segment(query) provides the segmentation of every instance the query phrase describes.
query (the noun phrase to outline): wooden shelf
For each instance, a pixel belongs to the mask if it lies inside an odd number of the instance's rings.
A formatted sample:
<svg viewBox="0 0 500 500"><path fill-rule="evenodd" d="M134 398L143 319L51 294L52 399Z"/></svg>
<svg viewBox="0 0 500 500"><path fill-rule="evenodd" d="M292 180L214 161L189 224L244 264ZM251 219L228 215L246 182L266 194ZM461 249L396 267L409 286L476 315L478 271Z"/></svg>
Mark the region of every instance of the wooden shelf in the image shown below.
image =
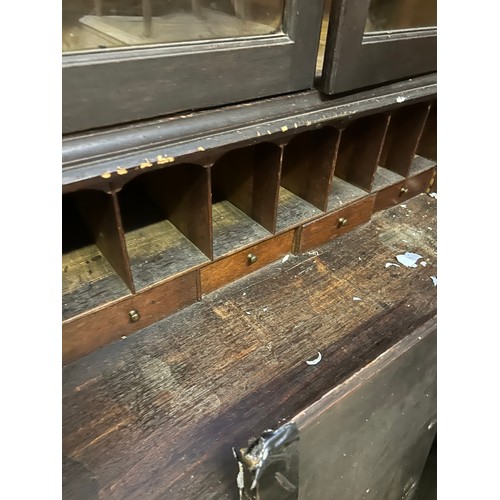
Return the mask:
<svg viewBox="0 0 500 500"><path fill-rule="evenodd" d="M269 237L272 234L243 212L226 200L216 202L212 205L213 229L213 247L214 259L216 259L233 252L241 248L252 244L258 241Z"/></svg>
<svg viewBox="0 0 500 500"><path fill-rule="evenodd" d="M290 228L297 226L299 224L321 215L322 211L317 208L285 188L280 186L279 191L278 204L277 223L276 228L278 233Z"/></svg>

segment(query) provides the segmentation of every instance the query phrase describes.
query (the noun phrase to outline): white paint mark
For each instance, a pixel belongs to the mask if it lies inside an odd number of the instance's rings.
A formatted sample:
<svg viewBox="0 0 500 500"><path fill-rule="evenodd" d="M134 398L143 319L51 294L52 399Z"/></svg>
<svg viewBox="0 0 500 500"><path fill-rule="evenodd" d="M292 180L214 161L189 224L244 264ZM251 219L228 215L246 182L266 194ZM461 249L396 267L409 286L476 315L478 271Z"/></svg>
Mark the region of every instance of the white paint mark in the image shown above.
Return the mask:
<svg viewBox="0 0 500 500"><path fill-rule="evenodd" d="M426 261L424 261L420 262L420 264L421 266L426 267L427 265Z"/></svg>
<svg viewBox="0 0 500 500"><path fill-rule="evenodd" d="M269 309L266 307L265 307L263 308L263 312L265 312Z"/></svg>
<svg viewBox="0 0 500 500"><path fill-rule="evenodd" d="M353 301L362 301L362 299L358 297L353 297Z"/></svg>
<svg viewBox="0 0 500 500"><path fill-rule="evenodd" d="M370 489L368 488L366 491L366 493L369 493Z"/></svg>
<svg viewBox="0 0 500 500"><path fill-rule="evenodd" d="M245 311L246 314L249 315L252 313L249 311Z"/></svg>
<svg viewBox="0 0 500 500"><path fill-rule="evenodd" d="M433 281L434 286L437 286L437 277L435 276L431 276L431 280Z"/></svg>
<svg viewBox="0 0 500 500"><path fill-rule="evenodd" d="M392 267L392 266L396 267L400 267L400 265L395 263L389 262L388 261L385 265L385 268Z"/></svg>
<svg viewBox="0 0 500 500"><path fill-rule="evenodd" d="M322 357L321 353L318 350L318 354L317 357L311 360L307 360L306 363L311 366L316 365L321 361Z"/></svg>
<svg viewBox="0 0 500 500"><path fill-rule="evenodd" d="M417 267L416 263L420 258L421 260L422 256L418 254L409 252L405 252L405 254L399 255L396 256L396 259L402 264L407 267L411 268L415 268Z"/></svg>
<svg viewBox="0 0 500 500"><path fill-rule="evenodd" d="M396 100L397 103L401 103L405 101L406 99L406 97L402 96L398 96Z"/></svg>
<svg viewBox="0 0 500 500"><path fill-rule="evenodd" d="M403 208L407 208L407 205L405 204L400 204L399 206Z"/></svg>
<svg viewBox="0 0 500 500"><path fill-rule="evenodd" d="M437 194L438 193L432 192L428 194L430 195L429 196L435 199L437 199Z"/></svg>
<svg viewBox="0 0 500 500"><path fill-rule="evenodd" d="M290 254L285 255L282 259L282 263L283 263L287 262L290 256Z"/></svg>
<svg viewBox="0 0 500 500"><path fill-rule="evenodd" d="M125 339L128 337L126 336L122 336L121 339Z"/></svg>

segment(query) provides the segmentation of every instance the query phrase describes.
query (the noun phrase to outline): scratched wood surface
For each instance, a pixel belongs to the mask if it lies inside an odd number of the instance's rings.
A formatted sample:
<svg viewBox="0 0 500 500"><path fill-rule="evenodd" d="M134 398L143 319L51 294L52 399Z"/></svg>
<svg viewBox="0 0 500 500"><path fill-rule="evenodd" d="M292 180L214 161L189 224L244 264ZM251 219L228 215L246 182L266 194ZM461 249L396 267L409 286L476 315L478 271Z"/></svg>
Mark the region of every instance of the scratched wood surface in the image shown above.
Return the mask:
<svg viewBox="0 0 500 500"><path fill-rule="evenodd" d="M436 314L436 290L430 276L436 276L436 200L423 193L402 205L375 214L369 223L315 250L269 266L205 297L204 301L195 304L129 338L115 342L63 368L63 499L237 499L236 466L231 447L247 445L247 438L282 424L420 325ZM420 253L427 265L414 268L384 266L406 251ZM323 359L316 367L304 363L321 351Z"/></svg>

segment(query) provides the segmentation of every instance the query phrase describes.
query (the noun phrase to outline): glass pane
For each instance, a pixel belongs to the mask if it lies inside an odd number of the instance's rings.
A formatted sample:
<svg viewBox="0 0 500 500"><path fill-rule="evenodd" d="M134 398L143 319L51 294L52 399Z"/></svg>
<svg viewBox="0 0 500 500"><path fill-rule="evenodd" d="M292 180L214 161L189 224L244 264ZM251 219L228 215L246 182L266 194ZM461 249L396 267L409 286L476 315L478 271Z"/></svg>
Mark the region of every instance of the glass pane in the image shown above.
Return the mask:
<svg viewBox="0 0 500 500"><path fill-rule="evenodd" d="M227 38L242 36L272 34L281 30L285 0L63 0L62 20L63 52L151 44L160 44L187 41Z"/></svg>
<svg viewBox="0 0 500 500"><path fill-rule="evenodd" d="M365 29L365 32L372 32L399 29L404 29L437 26L437 15L436 0L371 0L370 4L368 17Z"/></svg>

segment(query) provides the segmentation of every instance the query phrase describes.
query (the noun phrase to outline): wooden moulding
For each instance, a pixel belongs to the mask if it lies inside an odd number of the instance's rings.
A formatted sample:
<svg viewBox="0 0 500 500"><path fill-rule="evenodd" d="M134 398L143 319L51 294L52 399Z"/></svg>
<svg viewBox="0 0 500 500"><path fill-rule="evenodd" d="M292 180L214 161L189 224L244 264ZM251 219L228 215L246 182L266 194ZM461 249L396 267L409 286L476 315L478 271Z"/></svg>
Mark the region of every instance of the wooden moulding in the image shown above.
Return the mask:
<svg viewBox="0 0 500 500"><path fill-rule="evenodd" d="M244 246L269 236L276 231L277 200L280 171L281 147L268 143L262 143L231 151L220 158L211 169L212 204L213 244L213 258L219 258Z"/></svg>
<svg viewBox="0 0 500 500"><path fill-rule="evenodd" d="M369 221L373 210L373 206L375 199L375 195L370 195L344 208L331 213L319 219L304 225L300 228L297 237L296 252L301 253L310 250L346 233L358 226Z"/></svg>
<svg viewBox="0 0 500 500"><path fill-rule="evenodd" d="M92 190L84 190L63 196L63 255L62 259L63 317L65 319L134 291L128 256L125 246L123 231L116 195Z"/></svg>
<svg viewBox="0 0 500 500"><path fill-rule="evenodd" d="M210 194L209 172L206 168L192 164L182 164L142 174L125 185L118 194L125 231L125 236L135 285L138 290L148 287L167 278L196 267L207 262L212 258Z"/></svg>
<svg viewBox="0 0 500 500"><path fill-rule="evenodd" d="M164 318L170 314L197 301L198 293L198 271L193 271L159 284L139 294L122 299L101 309L79 316L64 322L62 328L63 364L67 364L115 340L133 333ZM133 321L135 311L141 316L138 320Z"/></svg>
<svg viewBox="0 0 500 500"><path fill-rule="evenodd" d="M275 261L292 251L292 245L294 238L294 230L276 236L266 241L259 243L204 267L200 270L201 290L201 294L207 294L226 284L230 283Z"/></svg>
<svg viewBox="0 0 500 500"><path fill-rule="evenodd" d="M379 191L376 195L373 211L376 212L393 206L406 201L411 198L421 193L426 192L433 182L436 172L436 168L432 168L419 174L399 182L393 185Z"/></svg>
<svg viewBox="0 0 500 500"><path fill-rule="evenodd" d="M392 113L390 122L385 139L380 161L380 165L404 177L407 177L419 143L429 111L430 103L421 103L402 108Z"/></svg>
<svg viewBox="0 0 500 500"><path fill-rule="evenodd" d="M378 166L384 140L389 125L390 117L385 114L377 114L361 118L355 121L342 131L335 171L336 176L368 192L370 192L374 179L376 170Z"/></svg>
<svg viewBox="0 0 500 500"><path fill-rule="evenodd" d="M434 102L429 112L417 149L417 154L426 158L437 161L437 102Z"/></svg>

